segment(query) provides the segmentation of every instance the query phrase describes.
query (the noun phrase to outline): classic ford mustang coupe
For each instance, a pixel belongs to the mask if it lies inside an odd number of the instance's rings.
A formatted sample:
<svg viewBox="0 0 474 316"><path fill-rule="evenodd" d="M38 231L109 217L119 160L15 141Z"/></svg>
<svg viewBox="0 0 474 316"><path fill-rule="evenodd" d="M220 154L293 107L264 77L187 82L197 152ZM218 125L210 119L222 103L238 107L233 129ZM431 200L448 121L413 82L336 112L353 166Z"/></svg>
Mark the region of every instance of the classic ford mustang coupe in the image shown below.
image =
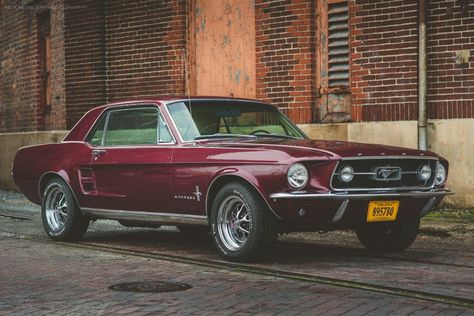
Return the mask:
<svg viewBox="0 0 474 316"><path fill-rule="evenodd" d="M241 261L255 259L274 242L279 232L354 229L363 246L373 251L400 251L410 246L418 233L420 218L437 207L444 196L451 193L445 186L449 163L434 153L404 148L337 141L311 140L274 106L257 101L244 99L195 97L189 98L168 97L110 104L91 109L60 143L22 147L16 155L12 170L14 182L31 201L41 205L44 228L48 236L55 240L77 240L83 237L92 219L115 219L128 226L158 226L162 224L176 225L183 231L209 227L218 253L228 260Z"/></svg>

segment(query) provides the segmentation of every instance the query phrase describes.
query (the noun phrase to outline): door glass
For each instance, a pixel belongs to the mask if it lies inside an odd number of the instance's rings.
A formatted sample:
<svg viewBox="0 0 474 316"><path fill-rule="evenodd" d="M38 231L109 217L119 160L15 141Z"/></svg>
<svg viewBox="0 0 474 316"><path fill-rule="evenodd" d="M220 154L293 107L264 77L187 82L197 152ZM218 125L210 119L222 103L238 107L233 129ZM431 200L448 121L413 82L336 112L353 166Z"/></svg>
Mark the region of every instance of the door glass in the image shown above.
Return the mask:
<svg viewBox="0 0 474 316"><path fill-rule="evenodd" d="M157 144L157 128L159 115L157 109L152 108L146 109L141 109L119 110L110 112L107 128L104 139L104 145L107 146L135 145Z"/></svg>
<svg viewBox="0 0 474 316"><path fill-rule="evenodd" d="M161 115L160 114L159 123L158 135L159 143L170 143L173 141L169 130Z"/></svg>
<svg viewBox="0 0 474 316"><path fill-rule="evenodd" d="M88 142L92 145L95 146L101 146L102 144L103 137L105 124L106 119L106 115L101 118L101 120L97 126L92 134L85 140Z"/></svg>

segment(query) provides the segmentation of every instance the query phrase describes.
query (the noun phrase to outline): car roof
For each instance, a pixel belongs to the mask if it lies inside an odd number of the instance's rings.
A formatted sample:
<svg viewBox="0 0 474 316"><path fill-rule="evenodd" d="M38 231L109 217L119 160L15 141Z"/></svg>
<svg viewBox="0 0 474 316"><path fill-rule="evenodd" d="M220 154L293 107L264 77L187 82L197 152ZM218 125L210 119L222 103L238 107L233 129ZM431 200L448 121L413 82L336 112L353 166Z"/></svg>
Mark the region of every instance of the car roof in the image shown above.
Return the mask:
<svg viewBox="0 0 474 316"><path fill-rule="evenodd" d="M258 103L269 105L270 104L254 99L243 98L229 97L207 96L154 96L152 97L146 97L138 99L126 100L117 101L99 106L99 107L122 106L130 104L143 103L151 102L152 103L169 103L181 101L203 101L207 100L212 101L234 101Z"/></svg>
<svg viewBox="0 0 474 316"><path fill-rule="evenodd" d="M145 97L138 99L119 101L105 104L93 108L86 113L82 117L65 137L62 141L70 141L81 140L85 137L102 113L111 108L122 106L124 107L142 104L143 105L154 103L167 104L182 101L214 101L237 102L244 102L256 104L260 104L263 106L278 108L275 106L258 100L252 99L228 97L204 96L156 96L152 97Z"/></svg>

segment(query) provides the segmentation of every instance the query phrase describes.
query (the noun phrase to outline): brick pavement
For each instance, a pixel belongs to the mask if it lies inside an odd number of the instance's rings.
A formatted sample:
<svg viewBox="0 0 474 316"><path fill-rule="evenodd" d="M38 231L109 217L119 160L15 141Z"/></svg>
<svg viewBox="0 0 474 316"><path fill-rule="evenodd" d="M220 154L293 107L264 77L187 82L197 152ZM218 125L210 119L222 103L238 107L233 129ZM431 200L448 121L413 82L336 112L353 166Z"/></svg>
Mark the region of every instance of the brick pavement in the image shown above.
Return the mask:
<svg viewBox="0 0 474 316"><path fill-rule="evenodd" d="M5 197L0 193L0 209L2 213L29 217L33 220L22 220L0 217L0 315L11 314L113 314L123 313L138 314L254 314L258 313L286 315L302 314L311 315L316 314L379 315L383 314L404 315L411 314L430 315L434 314L453 315L474 312L457 307L377 293L300 282L203 267L67 247L56 244L45 244L18 239L4 231L44 238L38 208L14 196ZM472 298L473 289L471 272L474 267L474 258L469 240L453 238L439 238L421 235L410 249L401 253L389 254L387 258L367 257L351 233L339 232L321 236L311 236L309 245L299 242L289 245L295 248L284 251L284 247L278 247L268 262L260 262L261 266L305 273L364 280L384 284L391 278L390 285L432 291ZM125 228L112 221L98 221L91 226L86 236L86 242L109 245L128 249L182 255L195 258L218 259L211 242L205 237L191 237L170 231ZM150 280L172 280L190 283L194 288L182 293L150 294L117 293L107 289L108 285L129 281ZM430 261L433 265L402 261L406 259ZM387 267L396 268L398 277L386 271Z"/></svg>
<svg viewBox="0 0 474 316"><path fill-rule="evenodd" d="M474 311L443 304L352 289L306 283L224 270L109 253L101 251L74 248L52 243L42 243L14 238L7 234L0 234L0 315L42 315L131 314L187 315L191 314L206 315L247 315L251 314L268 315L278 314L283 315L378 315L387 314L400 315L469 314L474 315ZM112 291L106 288L115 283L150 280L184 282L194 287L183 292L161 293L132 293Z"/></svg>

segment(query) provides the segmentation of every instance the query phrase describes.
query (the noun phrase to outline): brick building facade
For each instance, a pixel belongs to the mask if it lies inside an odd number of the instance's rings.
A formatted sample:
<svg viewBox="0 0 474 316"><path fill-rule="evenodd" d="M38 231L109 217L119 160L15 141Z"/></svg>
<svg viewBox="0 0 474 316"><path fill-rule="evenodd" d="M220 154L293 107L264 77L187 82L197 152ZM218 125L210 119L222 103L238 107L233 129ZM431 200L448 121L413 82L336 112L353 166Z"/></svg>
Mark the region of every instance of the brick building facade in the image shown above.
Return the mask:
<svg viewBox="0 0 474 316"><path fill-rule="evenodd" d="M296 122L316 131L332 130L328 136L340 136L340 130L346 130L345 139L354 140L347 130L357 122L392 122L394 138L405 129L403 124L418 119L419 2L426 2L427 91L427 112L429 120L474 119L474 8L474 4L467 0L262 0L248 1L226 0L137 0L95 0L1 0L0 5L0 133L58 130L68 130L90 108L106 102L155 95L223 95L256 98L277 105ZM437 137L432 136L430 146L435 150L444 148ZM466 122L468 131L472 130L474 120ZM415 147L411 141L394 143ZM416 123L410 133L416 135ZM325 135L318 132L309 135Z"/></svg>
<svg viewBox="0 0 474 316"><path fill-rule="evenodd" d="M0 132L11 132L70 128L85 111L101 103L149 95L170 94L187 94L197 84L187 82L186 78L196 81L198 68L210 67L206 62L196 65L196 56L203 50L196 40L200 25L207 23L205 32L212 28L213 14L235 23L243 2L225 0L220 12L207 1L190 0L156 1L52 1L26 1L26 5L17 5L18 1L2 1L1 12L1 31ZM257 0L250 12L254 21L254 46L255 64L250 67L256 92L242 96L254 97L276 104L299 123L386 121L416 120L418 108L418 4L417 0L381 1L370 0L272 1ZM432 119L470 118L474 116L474 69L469 54L474 48L474 9L469 7L469 1L449 0L431 0L426 3L428 64L428 114ZM42 104L44 75L41 69L41 18L47 11L50 28L48 49L50 97L49 104ZM348 81L331 84L331 68L339 68L341 76L348 76ZM214 39L224 37L229 30L217 31ZM331 55L332 46L343 54ZM220 94L241 95L227 91L225 87ZM461 54L467 55L467 61L459 61ZM212 64L216 68L225 68L224 64ZM214 49L220 49L220 43L212 44Z"/></svg>

